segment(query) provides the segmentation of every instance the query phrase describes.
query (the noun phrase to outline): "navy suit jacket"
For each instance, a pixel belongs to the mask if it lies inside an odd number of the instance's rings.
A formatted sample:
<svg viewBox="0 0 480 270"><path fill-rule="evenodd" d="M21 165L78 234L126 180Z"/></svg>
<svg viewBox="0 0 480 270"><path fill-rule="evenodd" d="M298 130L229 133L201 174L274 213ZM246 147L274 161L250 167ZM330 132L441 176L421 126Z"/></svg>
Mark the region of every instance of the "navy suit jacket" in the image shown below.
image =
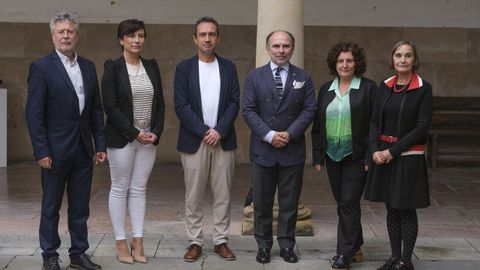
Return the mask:
<svg viewBox="0 0 480 270"><path fill-rule="evenodd" d="M314 88L311 78L304 70L290 64L287 78L284 90L283 98L279 100L272 72L270 66L270 62L266 65L258 68L249 73L245 81L243 97L243 114L244 118L251 130L250 151L251 160L260 165L265 166L273 166L277 164L284 166L289 166L298 165L305 162L306 156L305 136L304 133L314 118L316 107L316 102ZM287 131L290 137L290 141L285 147L277 149L263 139L270 130L279 131Z"/></svg>
<svg viewBox="0 0 480 270"><path fill-rule="evenodd" d="M123 148L127 143L135 140L140 132L133 124L133 109L132 92L125 60L122 56L115 60L107 60L104 64L104 73L102 79L102 98L105 111L107 116L106 125L106 130L107 146L115 148ZM165 107L160 74L157 63L154 59L148 60L142 58L141 60L153 87L154 91L151 114L151 132L155 134L158 138L153 145L157 145L163 130L164 124Z"/></svg>
<svg viewBox="0 0 480 270"><path fill-rule="evenodd" d="M198 149L203 139L205 134L209 129L203 120L202 106L199 81L199 62L198 55L179 63L176 68L174 83L174 101L175 111L180 123L177 150L186 153L195 153ZM234 124L235 119L238 113L240 93L236 68L234 64L230 61L221 57L216 56L219 65L220 79L221 83L220 96L217 120L217 125L213 128L222 136L221 143L222 150L232 150L237 148L236 134Z"/></svg>
<svg viewBox="0 0 480 270"><path fill-rule="evenodd" d="M94 63L81 57L76 58L82 74L85 96L85 107L80 115L78 98L72 83L55 49L52 53L31 63L28 79L28 94L26 106L26 118L35 158L38 160L50 156L54 161L70 159L77 153L79 144L83 145L89 156L93 156L94 152L105 152L104 119L96 71ZM95 145L95 151L92 142L92 138Z"/></svg>

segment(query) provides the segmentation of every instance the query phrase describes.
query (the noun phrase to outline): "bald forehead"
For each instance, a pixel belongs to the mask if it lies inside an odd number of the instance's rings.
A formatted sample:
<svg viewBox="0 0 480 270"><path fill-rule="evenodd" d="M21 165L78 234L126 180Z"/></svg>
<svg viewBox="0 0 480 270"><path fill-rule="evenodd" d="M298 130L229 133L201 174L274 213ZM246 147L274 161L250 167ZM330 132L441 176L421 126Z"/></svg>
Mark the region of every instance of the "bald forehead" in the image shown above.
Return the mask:
<svg viewBox="0 0 480 270"><path fill-rule="evenodd" d="M292 44L292 40L289 34L283 31L276 31L278 32L274 32L269 38L267 44L269 46L273 43L277 43L279 42L283 44Z"/></svg>

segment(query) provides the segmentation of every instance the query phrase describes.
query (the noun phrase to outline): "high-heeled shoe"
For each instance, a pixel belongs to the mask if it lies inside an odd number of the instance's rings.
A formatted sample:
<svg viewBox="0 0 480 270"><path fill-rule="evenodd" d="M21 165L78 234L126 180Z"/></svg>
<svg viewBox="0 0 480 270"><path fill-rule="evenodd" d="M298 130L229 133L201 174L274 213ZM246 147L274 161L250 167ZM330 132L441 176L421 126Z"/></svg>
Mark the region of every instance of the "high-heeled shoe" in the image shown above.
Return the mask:
<svg viewBox="0 0 480 270"><path fill-rule="evenodd" d="M133 238L131 244L131 253L134 261L141 263L147 263L147 259L145 255L144 256L143 245L143 237L135 237L137 238Z"/></svg>
<svg viewBox="0 0 480 270"><path fill-rule="evenodd" d="M120 262L128 264L133 264L134 262L134 258L130 255L128 247L127 242L126 240L116 240L116 246L117 258Z"/></svg>

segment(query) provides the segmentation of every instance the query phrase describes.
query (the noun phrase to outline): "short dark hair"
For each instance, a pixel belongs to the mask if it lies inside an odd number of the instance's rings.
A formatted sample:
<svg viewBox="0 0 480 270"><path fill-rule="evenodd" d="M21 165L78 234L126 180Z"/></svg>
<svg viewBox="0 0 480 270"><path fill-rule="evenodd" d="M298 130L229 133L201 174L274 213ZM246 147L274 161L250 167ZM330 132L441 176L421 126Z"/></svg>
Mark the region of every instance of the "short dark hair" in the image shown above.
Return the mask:
<svg viewBox="0 0 480 270"><path fill-rule="evenodd" d="M292 42L292 46L294 49L295 45L295 39L293 35L289 31L283 30L279 29L281 30L276 30L269 33L266 38L266 44L268 47L269 40L273 34L277 33L278 32L283 32L289 35L290 38Z"/></svg>
<svg viewBox="0 0 480 270"><path fill-rule="evenodd" d="M393 46L390 59L390 67L394 70L393 57L396 51L400 46L404 45L408 45L412 48L414 55L414 64L413 71L415 71L419 69L420 65L420 61L418 55L416 46L414 42L409 40L403 40L398 42Z"/></svg>
<svg viewBox="0 0 480 270"><path fill-rule="evenodd" d="M117 35L117 39L119 40L123 38L123 36L131 34L139 30L143 29L145 32L145 39L147 35L144 22L140 20L136 19L129 19L122 21L118 26Z"/></svg>
<svg viewBox="0 0 480 270"><path fill-rule="evenodd" d="M328 53L326 61L330 71L330 75L338 76L338 73L336 69L336 65L338 57L341 52L351 52L354 58L355 64L355 69L354 76L361 77L366 71L367 63L363 48L359 47L359 45L353 42L339 42L332 47Z"/></svg>
<svg viewBox="0 0 480 270"><path fill-rule="evenodd" d="M217 36L220 36L219 24L218 23L215 19L209 16L203 16L197 20L195 24L194 35L195 37L197 34L197 28L199 24L204 23L212 23L216 26L216 30Z"/></svg>

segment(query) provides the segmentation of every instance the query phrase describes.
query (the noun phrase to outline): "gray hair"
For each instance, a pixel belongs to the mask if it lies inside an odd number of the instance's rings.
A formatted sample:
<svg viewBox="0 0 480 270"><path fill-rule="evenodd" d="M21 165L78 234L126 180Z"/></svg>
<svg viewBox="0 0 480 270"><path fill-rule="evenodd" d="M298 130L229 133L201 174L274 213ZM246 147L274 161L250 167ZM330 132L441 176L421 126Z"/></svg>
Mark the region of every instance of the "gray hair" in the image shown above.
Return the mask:
<svg viewBox="0 0 480 270"><path fill-rule="evenodd" d="M52 34L54 30L55 23L62 21L69 21L74 23L76 31L78 32L79 30L80 25L78 19L78 17L74 14L66 12L59 12L52 17L50 21L50 30Z"/></svg>

